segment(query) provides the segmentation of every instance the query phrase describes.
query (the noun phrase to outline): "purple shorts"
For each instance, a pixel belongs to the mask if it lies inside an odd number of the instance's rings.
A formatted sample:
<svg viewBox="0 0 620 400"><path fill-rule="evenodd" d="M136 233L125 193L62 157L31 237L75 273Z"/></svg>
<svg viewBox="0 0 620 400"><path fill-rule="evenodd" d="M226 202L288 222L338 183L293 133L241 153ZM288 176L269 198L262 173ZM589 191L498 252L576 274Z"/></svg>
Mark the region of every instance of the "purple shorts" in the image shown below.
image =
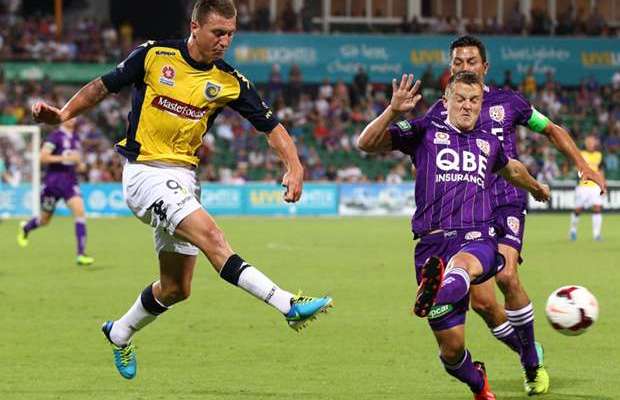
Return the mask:
<svg viewBox="0 0 620 400"><path fill-rule="evenodd" d="M481 262L483 269L482 274L470 283L479 284L494 276L503 266L503 259L497 251L497 242L493 228L484 227L482 228L474 228L443 231L423 236L416 246L414 256L417 282L420 283L421 273L422 268L427 259L432 256L440 256L446 265L454 255L460 252L466 252L473 255ZM469 294L455 304L450 312L428 320L430 326L435 331L447 329L464 324L469 304Z"/></svg>
<svg viewBox="0 0 620 400"><path fill-rule="evenodd" d="M521 206L513 206L509 205L495 208L493 211L494 220L498 235L498 243L512 247L521 253L523 241L526 214L527 212L525 208Z"/></svg>
<svg viewBox="0 0 620 400"><path fill-rule="evenodd" d="M71 179L48 179L47 176L42 187L40 198L41 208L44 211L52 213L55 211L56 203L62 198L65 202L73 197L80 196L80 192L77 180Z"/></svg>

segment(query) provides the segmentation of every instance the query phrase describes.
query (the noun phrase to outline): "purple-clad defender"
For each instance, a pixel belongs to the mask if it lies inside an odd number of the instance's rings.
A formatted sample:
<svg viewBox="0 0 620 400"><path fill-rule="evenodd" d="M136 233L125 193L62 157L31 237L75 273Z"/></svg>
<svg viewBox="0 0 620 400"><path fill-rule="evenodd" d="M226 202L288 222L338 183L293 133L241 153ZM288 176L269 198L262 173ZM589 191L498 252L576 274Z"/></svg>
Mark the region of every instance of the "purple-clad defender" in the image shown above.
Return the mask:
<svg viewBox="0 0 620 400"><path fill-rule="evenodd" d="M53 216L57 202L63 199L75 218L75 231L77 246L77 256L76 261L78 265L89 265L95 262L93 258L85 254L87 232L83 201L80 194L76 169L81 167L80 143L76 128L76 120L72 119L60 125L59 129L50 133L46 138L43 144L40 155L41 163L45 165L45 173L42 183L41 198L41 213L39 217L34 217L27 222L22 222L19 227L17 239L19 245L24 248L28 243L28 236L32 230L47 225Z"/></svg>
<svg viewBox="0 0 620 400"><path fill-rule="evenodd" d="M472 308L483 317L495 337L520 355L522 365L525 372L524 389L528 395L547 393L549 386L549 378L543 364L542 347L535 342L533 306L518 277L518 267L522 247L527 201L526 193L514 187L501 177L495 177L490 188L494 217L500 234L498 249L505 259L505 268L495 278L472 288L471 293ZM485 87L482 108L477 127L498 137L507 156L517 159L516 126L520 125L547 136L553 144L577 165L585 180L593 180L604 191L606 186L604 178L588 166L568 133L539 112L518 92L489 87ZM450 67L452 75L465 70L476 73L482 81L489 67L486 57L486 49L481 41L471 36L462 36L450 44ZM429 117L444 118L447 112L442 101L438 101L428 112ZM496 301L494 283L495 279L505 298L505 309Z"/></svg>
<svg viewBox="0 0 620 400"><path fill-rule="evenodd" d="M420 98L417 94L420 83L413 84L413 75L403 76L399 87L393 82L393 96L389 106L382 114L368 125L360 137L358 145L363 151L374 152L398 150L410 156L417 170L415 186L416 211L412 221L413 234L420 240L415 249L416 276L419 286L414 311L418 316L426 317L439 344L441 360L447 372L468 385L477 400L495 400L489 386L483 364L472 360L464 342L464 323L469 300L469 287L486 281L503 266L503 261L497 250L495 234L492 198L489 188L494 178L493 173L499 173L511 182L530 191L537 199L547 200L549 196L548 188L534 180L521 163L506 156L497 137L481 129L474 129L482 105L483 85L479 77L470 71L452 75L444 99L444 104L448 110L447 117L439 118L429 116L388 126L401 113L414 108Z"/></svg>

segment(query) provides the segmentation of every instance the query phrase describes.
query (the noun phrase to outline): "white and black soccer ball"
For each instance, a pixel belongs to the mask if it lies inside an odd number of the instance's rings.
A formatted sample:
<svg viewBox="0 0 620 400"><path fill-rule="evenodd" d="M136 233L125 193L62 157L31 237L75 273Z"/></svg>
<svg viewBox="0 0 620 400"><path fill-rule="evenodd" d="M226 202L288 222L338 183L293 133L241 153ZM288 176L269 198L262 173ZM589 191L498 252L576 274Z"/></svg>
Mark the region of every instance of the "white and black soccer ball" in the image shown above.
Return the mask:
<svg viewBox="0 0 620 400"><path fill-rule="evenodd" d="M597 320L599 312L598 301L590 291L583 287L574 285L564 286L554 291L548 298L545 311L548 320L553 328L564 335L575 336L584 333Z"/></svg>

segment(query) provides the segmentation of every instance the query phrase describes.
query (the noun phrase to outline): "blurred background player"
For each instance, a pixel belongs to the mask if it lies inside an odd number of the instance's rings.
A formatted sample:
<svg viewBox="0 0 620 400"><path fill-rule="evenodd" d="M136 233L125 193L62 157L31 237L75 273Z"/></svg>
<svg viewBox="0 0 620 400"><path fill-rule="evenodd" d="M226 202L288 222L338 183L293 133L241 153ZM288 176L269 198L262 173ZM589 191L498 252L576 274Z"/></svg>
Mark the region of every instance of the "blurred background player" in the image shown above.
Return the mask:
<svg viewBox="0 0 620 400"><path fill-rule="evenodd" d="M87 236L86 219L83 200L80 193L77 174L85 166L81 161L81 149L79 136L76 131L77 121L75 117L62 123L58 129L47 135L40 152L40 163L45 166L45 173L42 184L41 197L41 212L39 216L20 223L17 238L18 245L25 248L28 244L28 239L31 232L39 227L43 227L50 223L58 201L63 199L75 219L75 233L77 245L77 256L76 261L78 265L92 265L95 259L85 254Z"/></svg>
<svg viewBox="0 0 620 400"><path fill-rule="evenodd" d="M603 197L596 183L590 180L586 180L579 176L580 179L575 190L575 211L571 214L569 238L573 241L577 239L577 231L579 220L579 216L584 209L592 209L592 231L593 239L597 241L601 241L602 219L602 213ZM593 170L603 174L603 158L602 154L598 149L598 140L596 136L592 135L588 135L585 139L585 150L580 151L582 156Z"/></svg>
<svg viewBox="0 0 620 400"><path fill-rule="evenodd" d="M536 343L534 332L534 313L533 306L519 279L518 272L524 235L525 218L527 211L527 192L513 186L500 176L493 176L491 202L496 222L502 232L498 242L499 250L506 260L506 266L495 278L505 298L505 307L501 307L496 299L493 279L472 288L472 308L483 317L495 337L520 355L521 363L525 371L524 388L528 395L547 393L549 386L549 378L544 366L542 347ZM478 122L479 127L497 136L508 157L518 159L516 127L520 125L547 136L553 145L575 163L585 179L593 180L604 192L606 185L603 177L591 168L581 156L577 147L566 130L550 121L547 117L535 109L523 95L513 90L485 86L482 108ZM458 38L450 44L450 73L455 74L462 71L475 72L483 82L489 67L484 44L476 37L466 35ZM440 117L447 113L440 99L429 109L428 114Z"/></svg>
<svg viewBox="0 0 620 400"><path fill-rule="evenodd" d="M393 80L393 95L390 105L363 130L358 143L360 149L370 152L397 150L410 156L418 172L415 187L416 212L412 219L413 238L420 239L415 248L415 260L416 276L419 286L414 309L416 315L426 317L439 345L441 360L447 372L469 386L476 400L494 400L483 363L474 361L465 346L465 318L469 302L469 286L480 284L492 277L504 263L498 254L495 232L492 227L493 215L489 197L493 173L499 173L514 184L531 192L537 200L548 200L549 189L532 178L523 164L507 158L498 139L483 130L474 129L482 106L483 86L481 78L473 72L458 72L450 78L443 101L448 113L446 118L428 114L419 119L402 121L390 126L401 114L414 108L421 97L417 92L420 82L413 85L413 75L403 75L399 86Z"/></svg>
<svg viewBox="0 0 620 400"><path fill-rule="evenodd" d="M103 333L112 346L115 366L123 378L133 379L137 371L135 348L132 342L134 334L149 324L175 304L189 298L198 253L202 251L222 279L244 290L278 310L292 329L299 330L331 306L332 299L328 296L318 298L296 295L282 289L256 268L248 263L235 252L212 217L200 204L200 189L195 170L198 163L197 151L217 115L227 106L237 111L259 131L266 133L268 142L287 168L281 183L286 187L285 202L297 202L302 196L303 170L294 144L287 131L260 96L253 85L239 72L221 59L230 45L236 30L236 9L232 0L197 0L193 7L189 39L146 42L137 48L112 71L84 86L60 109L39 101L32 106L33 117L39 122L56 123L68 120L95 106L111 93L116 93L126 86L133 86L134 101L125 138L115 148L126 159L123 169L123 193L128 206L141 221L152 226L159 263L159 279L147 285L127 312L117 320L105 322L102 326Z"/></svg>

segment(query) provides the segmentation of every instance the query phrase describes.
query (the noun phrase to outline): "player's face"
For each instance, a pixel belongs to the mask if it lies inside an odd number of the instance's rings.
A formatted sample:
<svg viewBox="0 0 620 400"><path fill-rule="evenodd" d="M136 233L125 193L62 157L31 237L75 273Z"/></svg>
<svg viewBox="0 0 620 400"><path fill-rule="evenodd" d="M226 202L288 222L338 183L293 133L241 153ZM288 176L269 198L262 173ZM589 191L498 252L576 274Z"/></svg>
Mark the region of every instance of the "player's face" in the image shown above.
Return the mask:
<svg viewBox="0 0 620 400"><path fill-rule="evenodd" d="M463 131L469 131L473 129L479 116L481 110L483 93L482 88L478 85L472 85L458 82L453 85L452 89L447 92L447 97L444 97L444 105L448 112L448 118L451 124Z"/></svg>
<svg viewBox="0 0 620 400"><path fill-rule="evenodd" d="M488 63L483 61L478 48L475 46L466 46L464 47L457 47L452 52L450 66L451 74L453 75L462 71L468 71L476 73L483 81L488 69Z"/></svg>
<svg viewBox="0 0 620 400"><path fill-rule="evenodd" d="M587 151L591 152L596 150L597 143L597 139L595 137L589 136L585 138L585 146Z"/></svg>
<svg viewBox="0 0 620 400"><path fill-rule="evenodd" d="M227 18L215 13L210 13L203 19L202 26L199 22L191 21L191 32L195 41L197 48L203 57L203 61L208 62L212 62L223 57L226 51L231 44L236 28L236 17L231 18Z"/></svg>

